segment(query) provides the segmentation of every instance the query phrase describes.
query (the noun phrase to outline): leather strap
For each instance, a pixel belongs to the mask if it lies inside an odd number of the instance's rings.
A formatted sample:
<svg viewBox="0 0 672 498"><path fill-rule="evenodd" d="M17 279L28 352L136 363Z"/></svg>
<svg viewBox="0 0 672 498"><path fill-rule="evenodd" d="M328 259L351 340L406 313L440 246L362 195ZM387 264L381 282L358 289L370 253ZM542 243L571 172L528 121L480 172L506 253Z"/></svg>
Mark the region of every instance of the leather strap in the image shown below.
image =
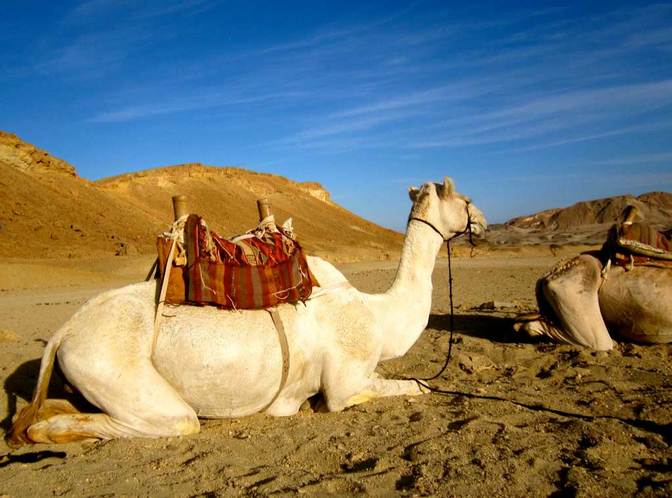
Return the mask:
<svg viewBox="0 0 672 498"><path fill-rule="evenodd" d="M289 347L286 334L285 329L277 308L266 309L270 314L277 331L282 353L282 373L280 385L276 393L272 399L261 411L265 411L276 401L286 384L288 377L290 365Z"/></svg>
<svg viewBox="0 0 672 498"><path fill-rule="evenodd" d="M431 228L446 242L465 234L469 234L469 242L473 247L475 245L472 239L472 226L471 228L472 220L471 215L469 211L470 201L465 201L465 205L467 217L467 220L465 228L463 231L454 233L451 237L447 237L435 226L430 222L422 218L417 217L413 216L409 216L407 224L411 221L417 221L423 223Z"/></svg>
<svg viewBox="0 0 672 498"><path fill-rule="evenodd" d="M415 217L409 217L408 222L413 221L417 221L423 223L433 229L444 241L444 242L448 240L448 238L437 228L431 223L428 221L421 218Z"/></svg>
<svg viewBox="0 0 672 498"><path fill-rule="evenodd" d="M170 274L175 253L176 244L177 240L173 239L171 245L168 256L162 281L161 289L155 315L152 345L151 348L151 354L150 358L153 357L155 352L159 334L161 318L168 286Z"/></svg>
<svg viewBox="0 0 672 498"><path fill-rule="evenodd" d="M154 261L154 262L145 280L145 281L149 281L153 278L155 277L157 266L158 268L159 262L159 258L157 257Z"/></svg>

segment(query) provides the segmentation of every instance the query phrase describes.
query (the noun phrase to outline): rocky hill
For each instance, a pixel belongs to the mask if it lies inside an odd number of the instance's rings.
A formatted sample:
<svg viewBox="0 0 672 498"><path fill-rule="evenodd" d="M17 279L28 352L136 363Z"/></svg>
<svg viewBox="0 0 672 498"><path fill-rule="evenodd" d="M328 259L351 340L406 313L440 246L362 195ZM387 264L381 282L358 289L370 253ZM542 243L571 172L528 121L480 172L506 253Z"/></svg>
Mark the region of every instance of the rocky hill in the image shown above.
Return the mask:
<svg viewBox="0 0 672 498"><path fill-rule="evenodd" d="M501 225L491 226L489 239L491 243L500 244L568 244L599 244L603 241L610 226L618 220L626 206L632 205L638 207L639 219L655 225L659 228L669 228L672 224L672 194L665 192L651 192L637 196L617 196L594 200L580 202L568 207L545 210L531 215L514 218Z"/></svg>
<svg viewBox="0 0 672 498"><path fill-rule="evenodd" d="M34 145L25 142L15 135L0 130L0 163L10 166L24 172L32 173L37 172L47 172L72 176L76 176L75 168L67 162L52 156L47 152L34 146Z"/></svg>
<svg viewBox="0 0 672 498"><path fill-rule="evenodd" d="M280 176L255 173L244 169L190 164L153 169L92 182L78 176L74 167L8 133L0 133L0 257L36 258L97 256L117 254L153 254L156 235L168 227L172 219L171 195L186 194L190 210L203 216L213 230L224 235L239 234L254 226L257 220L256 199L269 197L276 218L280 221L293 216L295 231L309 253L330 257L335 260L382 259L391 257L400 250L402 235L369 222L333 203L328 193L318 183L298 183Z"/></svg>

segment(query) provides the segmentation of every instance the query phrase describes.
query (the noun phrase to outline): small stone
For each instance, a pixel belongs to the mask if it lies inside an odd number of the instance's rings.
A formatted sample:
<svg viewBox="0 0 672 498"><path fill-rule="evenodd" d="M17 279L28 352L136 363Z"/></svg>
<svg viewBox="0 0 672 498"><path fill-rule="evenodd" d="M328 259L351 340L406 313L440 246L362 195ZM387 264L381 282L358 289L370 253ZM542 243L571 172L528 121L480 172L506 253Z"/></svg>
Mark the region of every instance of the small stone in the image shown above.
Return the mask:
<svg viewBox="0 0 672 498"><path fill-rule="evenodd" d="M418 422L422 420L423 416L422 412L414 412L409 418L410 421L413 422Z"/></svg>
<svg viewBox="0 0 672 498"><path fill-rule="evenodd" d="M493 301L484 302L474 308L475 309L485 311L492 311L500 309L508 309L517 308L517 304L509 302L493 300Z"/></svg>
<svg viewBox="0 0 672 498"><path fill-rule="evenodd" d="M19 335L12 331L8 330L0 330L0 342L19 342L21 339Z"/></svg>

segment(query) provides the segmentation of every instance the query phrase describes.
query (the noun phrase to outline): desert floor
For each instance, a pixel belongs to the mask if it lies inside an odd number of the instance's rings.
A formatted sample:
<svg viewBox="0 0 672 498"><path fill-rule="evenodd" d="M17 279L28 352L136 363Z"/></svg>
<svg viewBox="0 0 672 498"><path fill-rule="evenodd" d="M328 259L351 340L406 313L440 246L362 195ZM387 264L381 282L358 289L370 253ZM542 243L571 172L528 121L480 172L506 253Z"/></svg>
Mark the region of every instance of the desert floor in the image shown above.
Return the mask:
<svg viewBox="0 0 672 498"><path fill-rule="evenodd" d="M621 343L610 353L594 353L577 348L517 337L511 330L511 312L534 309L534 281L556 259L549 256L486 256L454 259L456 316L453 355L445 374L431 385L449 392L410 398L391 398L372 401L339 413L315 413L308 404L295 416L277 419L262 415L230 420L203 420L201 433L190 437L150 440L141 439L59 445L35 445L12 450L0 441L0 496L184 496L329 494L344 495L525 496L672 496L672 409L671 345L642 346ZM34 387L44 342L85 300L103 290L142 279L149 267L149 257L85 260L0 262L0 374L4 388L0 393L0 426L4 435L17 408L24 406ZM441 367L448 344L449 312L446 261L440 259L435 274L434 306L427 330L405 357L378 366L383 376L429 376ZM341 265L352 282L364 291L383 291L394 277L394 264L382 262ZM486 312L477 306L492 300L517 307ZM52 397L58 397L63 388L56 376L52 380Z"/></svg>

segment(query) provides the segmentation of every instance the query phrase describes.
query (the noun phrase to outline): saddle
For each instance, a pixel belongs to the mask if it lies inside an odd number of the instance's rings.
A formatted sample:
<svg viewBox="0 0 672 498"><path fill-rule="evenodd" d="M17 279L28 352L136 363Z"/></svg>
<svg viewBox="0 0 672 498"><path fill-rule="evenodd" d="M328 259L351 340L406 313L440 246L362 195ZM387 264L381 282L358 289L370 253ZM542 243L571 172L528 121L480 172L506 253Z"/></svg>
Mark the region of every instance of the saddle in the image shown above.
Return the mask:
<svg viewBox="0 0 672 498"><path fill-rule="evenodd" d="M238 237L227 239L209 230L206 223L200 216L192 214L176 220L170 232L160 235L157 240L160 282L166 274L171 248L175 244L164 302L170 304L213 305L225 309L267 309L283 303L295 303L308 300L314 287L319 285L309 268L303 250L290 231L276 226L272 216L262 221L258 227Z"/></svg>
<svg viewBox="0 0 672 498"><path fill-rule="evenodd" d="M613 225L609 231L608 237L601 251L606 260L610 259L612 263L623 267L630 270L635 266L650 266L668 268L672 269L672 242L669 231L661 232L648 224L635 222L627 219L621 223Z"/></svg>

